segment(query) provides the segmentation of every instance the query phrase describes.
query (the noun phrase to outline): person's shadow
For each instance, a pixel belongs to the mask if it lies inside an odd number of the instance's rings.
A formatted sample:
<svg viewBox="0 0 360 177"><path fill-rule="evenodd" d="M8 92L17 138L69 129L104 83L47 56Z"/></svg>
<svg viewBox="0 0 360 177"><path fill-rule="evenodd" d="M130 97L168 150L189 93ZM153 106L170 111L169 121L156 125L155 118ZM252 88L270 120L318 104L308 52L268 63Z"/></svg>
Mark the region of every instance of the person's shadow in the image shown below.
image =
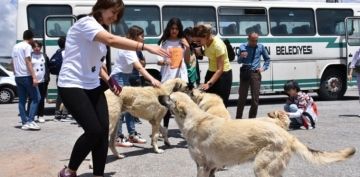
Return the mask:
<svg viewBox="0 0 360 177"><path fill-rule="evenodd" d="M85 173L83 174L77 176L79 177L93 177L93 174L91 173ZM111 177L115 175L117 173L115 172L108 172L110 173L106 173L105 172L104 177Z"/></svg>
<svg viewBox="0 0 360 177"><path fill-rule="evenodd" d="M339 117L351 117L360 118L360 115L350 114L345 114L343 115L339 115Z"/></svg>

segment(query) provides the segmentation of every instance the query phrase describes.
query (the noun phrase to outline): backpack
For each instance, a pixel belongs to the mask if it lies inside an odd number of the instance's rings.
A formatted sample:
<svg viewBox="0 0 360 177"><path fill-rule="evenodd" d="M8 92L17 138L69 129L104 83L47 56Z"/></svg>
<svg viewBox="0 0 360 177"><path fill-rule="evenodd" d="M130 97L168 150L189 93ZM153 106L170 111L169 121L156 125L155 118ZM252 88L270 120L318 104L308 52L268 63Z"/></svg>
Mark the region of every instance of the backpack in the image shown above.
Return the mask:
<svg viewBox="0 0 360 177"><path fill-rule="evenodd" d="M62 53L63 49L58 49L55 53L51 58L49 62L49 70L51 74L55 75L59 75L59 74L63 60Z"/></svg>
<svg viewBox="0 0 360 177"><path fill-rule="evenodd" d="M235 58L235 53L231 44L230 45L230 41L227 39L226 39L223 41L226 46L228 54L228 57L230 61L233 61Z"/></svg>

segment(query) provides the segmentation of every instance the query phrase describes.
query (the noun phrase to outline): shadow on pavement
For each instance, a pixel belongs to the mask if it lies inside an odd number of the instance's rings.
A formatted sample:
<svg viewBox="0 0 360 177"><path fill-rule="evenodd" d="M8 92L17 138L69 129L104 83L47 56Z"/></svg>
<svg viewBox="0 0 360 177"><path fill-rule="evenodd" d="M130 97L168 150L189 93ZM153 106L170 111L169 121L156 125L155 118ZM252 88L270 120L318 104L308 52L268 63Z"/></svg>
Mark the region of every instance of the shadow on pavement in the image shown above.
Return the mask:
<svg viewBox="0 0 360 177"><path fill-rule="evenodd" d="M279 97L263 98L260 97L259 104L259 105L263 105L280 104L285 103L287 97L285 96L277 96ZM357 100L360 98L357 96L346 96L339 100L330 100L333 101L346 101ZM237 104L237 99L233 99L229 100L229 106L233 107L234 105L236 108ZM316 101L323 101L317 96L313 96L313 99ZM251 102L250 96L247 100L246 105L250 105L250 100Z"/></svg>
<svg viewBox="0 0 360 177"><path fill-rule="evenodd" d="M117 173L115 172L108 172L110 173L106 173L105 172L104 177L112 177ZM77 176L79 177L93 177L93 174L91 173L87 173L83 174Z"/></svg>
<svg viewBox="0 0 360 177"><path fill-rule="evenodd" d="M355 117L360 118L360 115L354 115L348 114L350 115L339 115L339 117Z"/></svg>

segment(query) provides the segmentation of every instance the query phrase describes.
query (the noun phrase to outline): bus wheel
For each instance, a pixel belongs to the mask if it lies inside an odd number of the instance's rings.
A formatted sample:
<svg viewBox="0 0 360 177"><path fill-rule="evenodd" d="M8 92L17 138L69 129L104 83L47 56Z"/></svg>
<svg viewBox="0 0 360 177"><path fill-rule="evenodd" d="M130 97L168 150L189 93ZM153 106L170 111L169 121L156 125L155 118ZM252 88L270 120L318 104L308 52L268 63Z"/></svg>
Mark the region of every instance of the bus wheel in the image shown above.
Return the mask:
<svg viewBox="0 0 360 177"><path fill-rule="evenodd" d="M320 88L318 92L320 99L325 100L335 100L339 99L343 97L346 91L346 76L344 76L340 70L333 69L329 69L323 74L320 85Z"/></svg>

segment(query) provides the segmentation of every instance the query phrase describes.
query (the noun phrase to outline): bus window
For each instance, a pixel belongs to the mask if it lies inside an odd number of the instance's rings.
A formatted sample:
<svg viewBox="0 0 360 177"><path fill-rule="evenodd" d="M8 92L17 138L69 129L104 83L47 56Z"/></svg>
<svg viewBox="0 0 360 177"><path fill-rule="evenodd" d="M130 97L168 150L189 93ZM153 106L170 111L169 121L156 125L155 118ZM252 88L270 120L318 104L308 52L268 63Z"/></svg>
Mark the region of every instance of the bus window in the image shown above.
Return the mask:
<svg viewBox="0 0 360 177"><path fill-rule="evenodd" d="M272 35L277 36L311 36L315 35L315 31L314 14L313 9L303 9L275 8L271 8L269 11L271 31Z"/></svg>
<svg viewBox="0 0 360 177"><path fill-rule="evenodd" d="M267 20L266 9L262 8L254 8L232 7L221 7L218 9L219 19L219 24L220 34L224 36L245 36L252 32L256 32L260 35L268 35L268 24Z"/></svg>
<svg viewBox="0 0 360 177"><path fill-rule="evenodd" d="M52 37L65 37L68 30L69 30L73 23L73 19L57 17L55 18L48 18L46 22L46 32L47 36Z"/></svg>
<svg viewBox="0 0 360 177"><path fill-rule="evenodd" d="M348 33L348 44L351 46L360 46L360 19L349 19L348 26L347 25Z"/></svg>
<svg viewBox="0 0 360 177"><path fill-rule="evenodd" d="M49 15L70 15L72 14L72 10L71 6L65 5L30 5L27 7L28 25L28 29L32 30L33 33L35 38L42 38L44 34L44 19ZM61 24L56 25L55 23L53 28L58 30L58 32L61 32L65 33L67 32L63 29L59 29L61 28ZM56 36L62 36L60 35L53 35Z"/></svg>
<svg viewBox="0 0 360 177"><path fill-rule="evenodd" d="M123 18L116 25L112 25L112 33L117 35L124 36L126 35L128 28L135 25L140 27L143 28L145 36L148 37L155 36L159 36L161 32L160 25L160 10L158 6L133 6L129 5L131 6L126 6Z"/></svg>
<svg viewBox="0 0 360 177"><path fill-rule="evenodd" d="M183 26L184 29L188 27L194 27L195 25L204 24L209 24L213 27L213 31L216 35L216 12L214 7L208 6L202 6L198 7L190 6L164 6L162 12L164 29L171 18L175 17L179 18L182 22Z"/></svg>
<svg viewBox="0 0 360 177"><path fill-rule="evenodd" d="M340 36L341 35L345 35L345 26L344 22L346 17L350 17L353 16L353 11L349 9L318 9L316 10L318 31L319 35L336 35Z"/></svg>

